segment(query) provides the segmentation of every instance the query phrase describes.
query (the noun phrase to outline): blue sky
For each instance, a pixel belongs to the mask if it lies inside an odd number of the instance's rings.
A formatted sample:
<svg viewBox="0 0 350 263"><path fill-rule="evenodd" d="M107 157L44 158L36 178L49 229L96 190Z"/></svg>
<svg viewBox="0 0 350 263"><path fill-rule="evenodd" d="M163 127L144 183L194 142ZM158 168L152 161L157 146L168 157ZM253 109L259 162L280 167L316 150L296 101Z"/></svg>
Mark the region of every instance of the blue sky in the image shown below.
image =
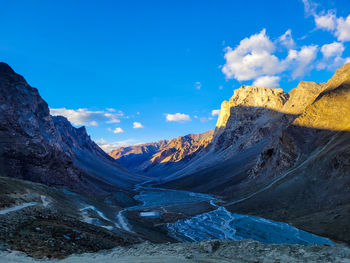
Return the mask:
<svg viewBox="0 0 350 263"><path fill-rule="evenodd" d="M85 125L92 138L104 144L105 150L118 145L140 143L172 138L190 133L200 133L215 127L217 116L211 111L219 109L222 101L230 98L234 90L244 84L253 84L271 87L280 87L287 91L296 86L300 80L326 81L334 72L335 68L346 62L349 56L350 30L350 0L322 0L317 1L301 0L262 1L258 0L242 1L164 1L94 1L0 0L0 60L6 62L26 78L29 84L39 89L41 96L48 102L53 114L65 114L76 126Z"/></svg>

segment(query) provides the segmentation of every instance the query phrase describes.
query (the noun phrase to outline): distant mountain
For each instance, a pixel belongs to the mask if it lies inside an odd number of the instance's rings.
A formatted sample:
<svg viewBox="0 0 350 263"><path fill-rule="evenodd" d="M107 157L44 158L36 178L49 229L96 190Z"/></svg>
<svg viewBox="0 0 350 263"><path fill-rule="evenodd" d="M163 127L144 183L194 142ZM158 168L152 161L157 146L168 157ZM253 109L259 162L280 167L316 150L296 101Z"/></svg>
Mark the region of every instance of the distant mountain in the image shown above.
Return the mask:
<svg viewBox="0 0 350 263"><path fill-rule="evenodd" d="M169 141L164 140L159 142L143 144L132 146L119 148L110 152L110 156L114 158L123 166L131 171L152 176L152 177L157 176L174 171L187 163L204 149L206 148L211 141L214 131L215 130L211 130L201 134L191 134L173 139Z"/></svg>
<svg viewBox="0 0 350 263"><path fill-rule="evenodd" d="M6 63L0 63L0 175L28 180L54 186L61 186L79 192L104 192L123 188L127 188L136 183L144 180L142 177L129 173L110 157L101 150L88 136L84 127L76 129L64 117L50 117L48 105L40 96L37 89L31 87L22 76L18 75Z"/></svg>
<svg viewBox="0 0 350 263"><path fill-rule="evenodd" d="M113 158L117 160L122 166L132 171L142 172L144 168L143 164L149 162L152 158L152 156L162 149L167 145L168 141L166 140L160 140L162 141L151 143L142 144L131 146L125 147L121 147L117 149L111 151L109 155Z"/></svg>
<svg viewBox="0 0 350 263"><path fill-rule="evenodd" d="M288 222L302 229L339 240L350 242L348 234L350 228L350 161L350 63L341 67L327 83L318 84L311 82L302 82L287 94L281 89L272 89L250 86L244 86L238 89L230 100L223 102L212 142L185 166L161 178L163 186L168 187L215 194L223 199L230 210L235 212L258 215L267 218Z"/></svg>

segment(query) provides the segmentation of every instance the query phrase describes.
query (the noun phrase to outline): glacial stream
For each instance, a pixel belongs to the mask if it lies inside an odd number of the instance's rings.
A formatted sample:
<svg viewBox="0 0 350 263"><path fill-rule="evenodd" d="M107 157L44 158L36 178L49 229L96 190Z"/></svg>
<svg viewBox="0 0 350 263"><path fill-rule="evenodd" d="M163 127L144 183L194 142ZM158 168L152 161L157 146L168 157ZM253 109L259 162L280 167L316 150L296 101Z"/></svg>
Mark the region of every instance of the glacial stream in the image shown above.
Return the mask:
<svg viewBox="0 0 350 263"><path fill-rule="evenodd" d="M139 215L150 216L157 216L160 208L175 206L179 207L183 204L196 206L200 202L206 202L212 205L214 209L212 211L200 214L188 219L182 219L175 222L167 224L169 235L180 241L197 241L214 239L229 240L235 240L252 239L266 243L279 243L308 245L313 244L333 244L330 240L298 229L285 223L269 220L254 216L231 213L224 207L216 204L218 200L209 195L184 191L147 187L140 185L136 186L135 190L139 191L139 195L133 197L143 203L125 210L134 210L141 211ZM124 229L128 231L132 229L123 216L123 211L118 216L123 218L119 224L124 225Z"/></svg>

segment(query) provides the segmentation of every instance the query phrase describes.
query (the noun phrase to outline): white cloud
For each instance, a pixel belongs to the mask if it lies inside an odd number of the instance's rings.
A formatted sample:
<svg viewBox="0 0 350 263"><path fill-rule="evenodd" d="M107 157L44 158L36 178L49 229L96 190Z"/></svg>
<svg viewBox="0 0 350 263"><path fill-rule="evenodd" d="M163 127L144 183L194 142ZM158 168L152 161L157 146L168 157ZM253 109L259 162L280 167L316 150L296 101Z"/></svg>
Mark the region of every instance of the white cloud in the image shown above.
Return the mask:
<svg viewBox="0 0 350 263"><path fill-rule="evenodd" d="M270 88L275 88L279 87L279 85L280 77L276 76L263 76L258 78L253 82L253 86L265 87Z"/></svg>
<svg viewBox="0 0 350 263"><path fill-rule="evenodd" d="M345 42L350 41L350 15L345 18L341 17L337 18L335 14L331 12L329 12L325 15L318 15L316 14L314 15L316 27L322 29L332 32L337 38L338 42L339 41Z"/></svg>
<svg viewBox="0 0 350 263"><path fill-rule="evenodd" d="M204 117L201 117L200 119L200 123L201 122L203 123L208 122L208 118Z"/></svg>
<svg viewBox="0 0 350 263"><path fill-rule="evenodd" d="M51 107L50 112L50 114L55 116L59 115L64 116L72 123L75 125L97 126L99 122L112 123L118 123L120 122L119 117L121 117L123 113L113 113L102 111L92 111L85 108L81 108L76 110L72 109L60 108L52 109Z"/></svg>
<svg viewBox="0 0 350 263"><path fill-rule="evenodd" d="M320 15L314 14L314 16L316 27L322 29L331 31L335 29L337 25L337 20L336 15L332 12L328 12L328 13L324 15Z"/></svg>
<svg viewBox="0 0 350 263"><path fill-rule="evenodd" d="M175 122L179 122L190 121L191 119L189 115L180 113L175 113L177 114L166 114L166 121L170 122L174 121Z"/></svg>
<svg viewBox="0 0 350 263"><path fill-rule="evenodd" d="M291 30L289 28L283 35L278 38L278 41L284 46L289 49L294 48L296 45L294 40L292 36Z"/></svg>
<svg viewBox="0 0 350 263"><path fill-rule="evenodd" d="M107 140L101 139L99 140L96 141L96 142L102 150L103 149L106 153L110 153L111 151L121 147L125 147L131 145L131 144L135 144L135 142L133 139L123 140L125 141L109 142L105 141Z"/></svg>
<svg viewBox="0 0 350 263"><path fill-rule="evenodd" d="M112 108L106 108L107 111L112 112L116 112L116 109Z"/></svg>
<svg viewBox="0 0 350 263"><path fill-rule="evenodd" d="M291 74L293 79L304 76L308 71L312 69L312 62L316 59L318 51L318 46L314 45L304 46L297 49L292 47L296 46L295 42L292 36L291 30L289 29L273 43L266 34L266 30L264 29L259 33L251 36L240 41L240 44L234 49L227 47L225 56L226 62L222 69L227 78L233 78L239 81L253 80L253 85L269 87L274 88L279 86L280 76L277 76L282 72ZM289 55L284 59L279 59L274 53L276 50L276 43L287 49Z"/></svg>
<svg viewBox="0 0 350 263"><path fill-rule="evenodd" d="M212 110L211 115L214 116L219 115L220 111L220 109L215 109L217 110Z"/></svg>
<svg viewBox="0 0 350 263"><path fill-rule="evenodd" d="M325 30L331 32L337 39L339 41L345 42L350 41L350 14L345 18L341 17L337 17L334 10L328 10L328 12L323 11L317 12L318 5L313 2L309 0L303 0L305 12L309 15L311 15L314 17L316 28Z"/></svg>
<svg viewBox="0 0 350 263"><path fill-rule="evenodd" d="M324 69L333 70L340 67L345 64L349 62L350 58L342 58L343 53L345 49L343 43L338 42L334 42L332 43L323 45L321 48L321 53L322 51L323 56L322 60L317 64L317 69L319 70Z"/></svg>
<svg viewBox="0 0 350 263"><path fill-rule="evenodd" d="M342 42L350 41L350 14L346 19L342 18L342 17L337 20L337 29L335 33L339 41L344 41Z"/></svg>
<svg viewBox="0 0 350 263"><path fill-rule="evenodd" d="M113 133L118 134L119 133L123 133L124 131L122 128L118 127L114 129L113 132Z"/></svg>
<svg viewBox="0 0 350 263"><path fill-rule="evenodd" d="M263 75L272 75L282 71L281 65L279 60L276 56L272 54L275 50L275 45L266 34L266 30L264 29L259 33L251 36L240 41L240 44L234 49L228 46L225 50L225 54L226 64L223 66L222 71L228 79L237 79L238 81L242 81L254 79Z"/></svg>
<svg viewBox="0 0 350 263"><path fill-rule="evenodd" d="M140 128L144 128L144 126L139 122L133 122L133 128L136 129Z"/></svg>
<svg viewBox="0 0 350 263"><path fill-rule="evenodd" d="M314 45L310 45L308 46L303 46L299 51L294 49L290 50L289 51L288 55L284 62L287 66L288 67L292 69L292 75L293 79L304 76L306 73L312 69L312 62L316 59L318 50L318 46Z"/></svg>
<svg viewBox="0 0 350 263"><path fill-rule="evenodd" d="M343 53L345 49L343 44L339 42L334 42L332 43L323 45L321 48L321 51L324 57L327 58L333 57L336 56L342 56Z"/></svg>
<svg viewBox="0 0 350 263"><path fill-rule="evenodd" d="M200 90L202 86L201 82L197 81L199 82L195 82L195 88L198 90Z"/></svg>

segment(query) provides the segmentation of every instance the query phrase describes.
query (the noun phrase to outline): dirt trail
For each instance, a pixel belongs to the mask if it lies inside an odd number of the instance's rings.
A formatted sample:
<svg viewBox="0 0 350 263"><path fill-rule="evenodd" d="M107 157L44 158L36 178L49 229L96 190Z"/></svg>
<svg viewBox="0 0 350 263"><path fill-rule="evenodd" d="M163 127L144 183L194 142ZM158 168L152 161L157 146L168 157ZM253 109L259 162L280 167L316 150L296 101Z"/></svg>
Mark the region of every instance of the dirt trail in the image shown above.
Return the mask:
<svg viewBox="0 0 350 263"><path fill-rule="evenodd" d="M0 215L2 215L12 212L17 211L23 209L27 207L33 206L39 204L36 202L30 202L28 203L24 203L20 205L15 206L5 209L0 210Z"/></svg>

